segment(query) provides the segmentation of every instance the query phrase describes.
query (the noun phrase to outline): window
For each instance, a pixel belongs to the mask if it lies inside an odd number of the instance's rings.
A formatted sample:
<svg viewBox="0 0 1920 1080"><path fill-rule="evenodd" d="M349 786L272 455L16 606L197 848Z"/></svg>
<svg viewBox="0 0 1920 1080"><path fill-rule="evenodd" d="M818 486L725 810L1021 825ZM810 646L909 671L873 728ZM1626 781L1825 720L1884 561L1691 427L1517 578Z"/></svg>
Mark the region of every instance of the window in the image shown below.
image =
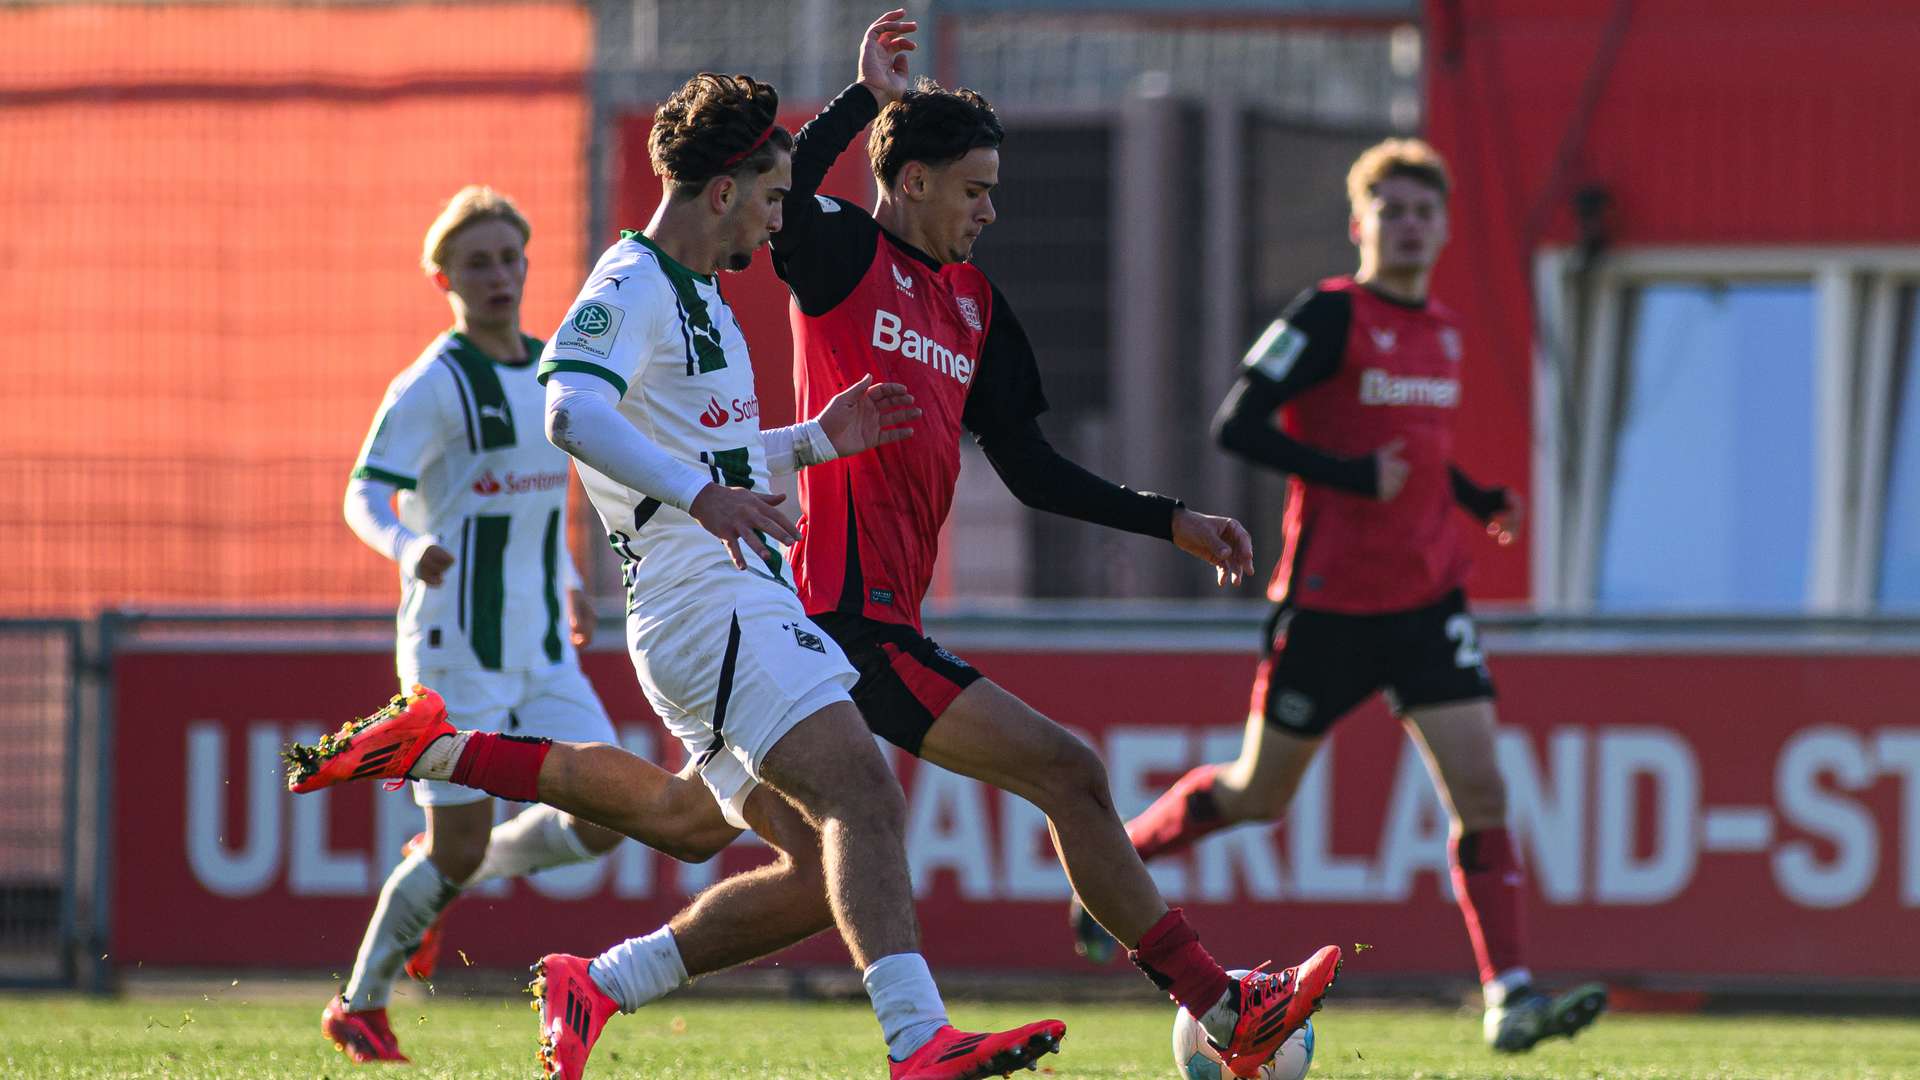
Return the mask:
<svg viewBox="0 0 1920 1080"><path fill-rule="evenodd" d="M1814 447L1814 296L1810 283L1725 283L1684 281L1633 285L1625 296L1618 401L1595 605L1609 611L1678 611L1799 610L1807 600Z"/></svg>
<svg viewBox="0 0 1920 1080"><path fill-rule="evenodd" d="M1534 570L1537 603L1557 611L1712 615L1920 613L1920 248L1616 249L1593 262L1572 251L1546 251L1535 266L1540 330L1536 360Z"/></svg>
<svg viewBox="0 0 1920 1080"><path fill-rule="evenodd" d="M1895 402L1889 452L1876 598L1883 610L1920 611L1920 332L1920 290L1910 286L1901 289L1898 314L1899 330L1894 360Z"/></svg>

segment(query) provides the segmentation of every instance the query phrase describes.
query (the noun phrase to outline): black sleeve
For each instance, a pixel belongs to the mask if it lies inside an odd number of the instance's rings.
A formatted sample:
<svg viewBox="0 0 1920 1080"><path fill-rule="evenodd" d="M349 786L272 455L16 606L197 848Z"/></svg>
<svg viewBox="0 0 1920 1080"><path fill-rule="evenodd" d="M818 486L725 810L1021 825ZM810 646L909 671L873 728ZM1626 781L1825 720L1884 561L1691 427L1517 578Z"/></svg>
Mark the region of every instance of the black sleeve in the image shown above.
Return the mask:
<svg viewBox="0 0 1920 1080"><path fill-rule="evenodd" d="M876 249L878 226L866 210L846 200L817 194L819 186L837 158L878 113L878 104L871 91L857 84L850 86L797 133L793 155L792 184L782 204L782 228L772 237L773 266L806 314L822 315L846 298L868 270Z"/></svg>
<svg viewBox="0 0 1920 1080"><path fill-rule="evenodd" d="M976 440L1005 485L1022 503L1033 508L1124 531L1171 540L1173 512L1183 505L1179 500L1150 492L1137 491L1101 478L1062 456L1045 438L1036 420L1030 417L1018 426L996 430L993 434L976 433Z"/></svg>
<svg viewBox="0 0 1920 1080"><path fill-rule="evenodd" d="M1004 296L994 288L989 326L974 384L969 392L962 419L1007 487L1026 506L1121 530L1170 540L1173 511L1182 505L1178 500L1113 484L1065 458L1047 441L1035 418L1047 408L1032 347Z"/></svg>
<svg viewBox="0 0 1920 1080"><path fill-rule="evenodd" d="M1449 469L1453 496L1456 502L1469 513L1482 522L1488 522L1498 513L1508 508L1510 502L1508 490L1504 486L1483 487L1474 482L1459 466L1450 464Z"/></svg>
<svg viewBox="0 0 1920 1080"><path fill-rule="evenodd" d="M1330 454L1304 444L1281 431L1274 422L1274 412L1293 397L1333 376L1340 365L1352 316L1351 298L1343 293L1310 290L1295 300L1258 340L1245 359L1240 379L1219 408L1213 423L1214 436L1224 449L1254 462L1300 477L1304 481L1368 496L1377 494L1377 470L1371 456L1349 458Z"/></svg>
<svg viewBox="0 0 1920 1080"><path fill-rule="evenodd" d="M997 286L990 286L991 293L988 330L983 343L974 381L968 392L961 423L977 435L1015 427L1047 410L1048 406L1043 393L1035 353L1021 323Z"/></svg>

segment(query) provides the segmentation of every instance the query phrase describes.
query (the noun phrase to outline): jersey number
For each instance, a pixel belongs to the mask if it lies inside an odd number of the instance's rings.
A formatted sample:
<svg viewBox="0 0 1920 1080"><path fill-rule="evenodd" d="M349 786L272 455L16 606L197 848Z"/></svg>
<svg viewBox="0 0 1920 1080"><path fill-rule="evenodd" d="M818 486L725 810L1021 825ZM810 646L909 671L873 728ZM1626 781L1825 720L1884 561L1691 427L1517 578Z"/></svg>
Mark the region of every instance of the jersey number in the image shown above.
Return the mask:
<svg viewBox="0 0 1920 1080"><path fill-rule="evenodd" d="M1477 629L1471 617L1463 612L1449 617L1445 625L1445 635L1457 644L1454 660L1457 667L1464 670L1484 666L1485 658L1477 639Z"/></svg>

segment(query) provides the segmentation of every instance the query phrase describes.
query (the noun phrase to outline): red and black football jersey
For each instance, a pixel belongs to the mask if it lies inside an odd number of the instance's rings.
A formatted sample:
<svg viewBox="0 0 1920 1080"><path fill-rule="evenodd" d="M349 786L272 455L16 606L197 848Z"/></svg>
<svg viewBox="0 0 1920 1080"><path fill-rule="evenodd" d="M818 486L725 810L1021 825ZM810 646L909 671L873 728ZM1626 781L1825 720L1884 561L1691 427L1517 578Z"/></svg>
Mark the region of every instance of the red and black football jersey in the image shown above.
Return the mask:
<svg viewBox="0 0 1920 1080"><path fill-rule="evenodd" d="M1344 277L1327 279L1297 299L1250 351L1242 377L1281 401L1278 419L1283 432L1326 457L1326 483L1296 471L1289 483L1283 552L1269 586L1269 597L1305 608L1351 613L1375 613L1419 608L1463 586L1471 563L1453 514L1457 492L1452 460L1455 425L1461 398L1462 339L1455 316L1440 303L1409 304L1380 295ZM1410 469L1405 485L1391 502L1373 497L1373 453L1398 438Z"/></svg>
<svg viewBox="0 0 1920 1080"><path fill-rule="evenodd" d="M1021 430L1047 408L1032 351L1006 300L971 263L942 264L881 228L868 211L851 202L812 193L834 158L876 111L866 89L854 86L805 127L796 141L793 187L774 246L774 267L791 290L797 410L813 416L837 393L866 375L907 385L922 413L912 437L853 457L808 467L800 473L801 539L792 552L796 586L808 613L836 611L919 628L921 602L931 585L940 532L951 506L960 464L959 441L963 428L983 439Z"/></svg>

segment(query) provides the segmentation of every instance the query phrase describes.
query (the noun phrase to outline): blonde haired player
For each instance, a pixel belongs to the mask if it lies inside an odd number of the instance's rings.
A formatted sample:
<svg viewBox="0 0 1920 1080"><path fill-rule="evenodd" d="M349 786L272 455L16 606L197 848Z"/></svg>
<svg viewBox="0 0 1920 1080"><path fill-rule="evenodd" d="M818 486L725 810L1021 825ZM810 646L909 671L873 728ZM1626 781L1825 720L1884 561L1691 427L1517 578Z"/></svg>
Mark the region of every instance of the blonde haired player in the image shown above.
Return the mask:
<svg viewBox="0 0 1920 1080"><path fill-rule="evenodd" d="M1331 726L1379 690L1419 747L1451 817L1450 872L1484 989L1484 1039L1498 1052L1525 1052L1545 1038L1573 1035L1594 1021L1607 1004L1604 986L1585 985L1551 998L1537 989L1526 960L1524 870L1507 826L1507 795L1495 753L1494 686L1463 591L1471 558L1453 515L1463 509L1505 544L1519 527L1520 505L1507 489L1476 484L1453 459L1465 350L1458 318L1429 294L1430 277L1448 236L1449 175L1438 153L1418 139L1387 139L1361 154L1348 173L1349 233L1360 258L1355 274L1325 279L1299 296L1252 346L1213 427L1223 449L1290 475L1284 547L1269 587L1268 651L1256 674L1240 757L1194 768L1127 827L1143 860L1174 854L1221 828L1282 817ZM1084 954L1102 952L1101 931L1077 908L1073 917Z"/></svg>
<svg viewBox="0 0 1920 1080"><path fill-rule="evenodd" d="M614 741L612 724L579 667L576 649L590 641L594 616L565 543L569 460L543 436L544 389L535 377L542 342L521 333L519 320L531 227L510 200L486 186L470 186L455 194L425 233L421 265L448 300L454 322L391 382L352 471L343 511L356 536L399 565L396 664L402 687L428 681L471 728L596 743ZM430 977L438 949L438 917L464 887L587 859L613 848L621 835L542 805L495 826L493 801L483 792L442 782L416 781L413 793L427 824L386 880L346 984L323 1012L322 1032L355 1062L405 1061L384 1014L391 986L403 962L417 979ZM673 777L658 773L656 790L674 792ZM699 785L687 782L686 795L703 798Z"/></svg>

